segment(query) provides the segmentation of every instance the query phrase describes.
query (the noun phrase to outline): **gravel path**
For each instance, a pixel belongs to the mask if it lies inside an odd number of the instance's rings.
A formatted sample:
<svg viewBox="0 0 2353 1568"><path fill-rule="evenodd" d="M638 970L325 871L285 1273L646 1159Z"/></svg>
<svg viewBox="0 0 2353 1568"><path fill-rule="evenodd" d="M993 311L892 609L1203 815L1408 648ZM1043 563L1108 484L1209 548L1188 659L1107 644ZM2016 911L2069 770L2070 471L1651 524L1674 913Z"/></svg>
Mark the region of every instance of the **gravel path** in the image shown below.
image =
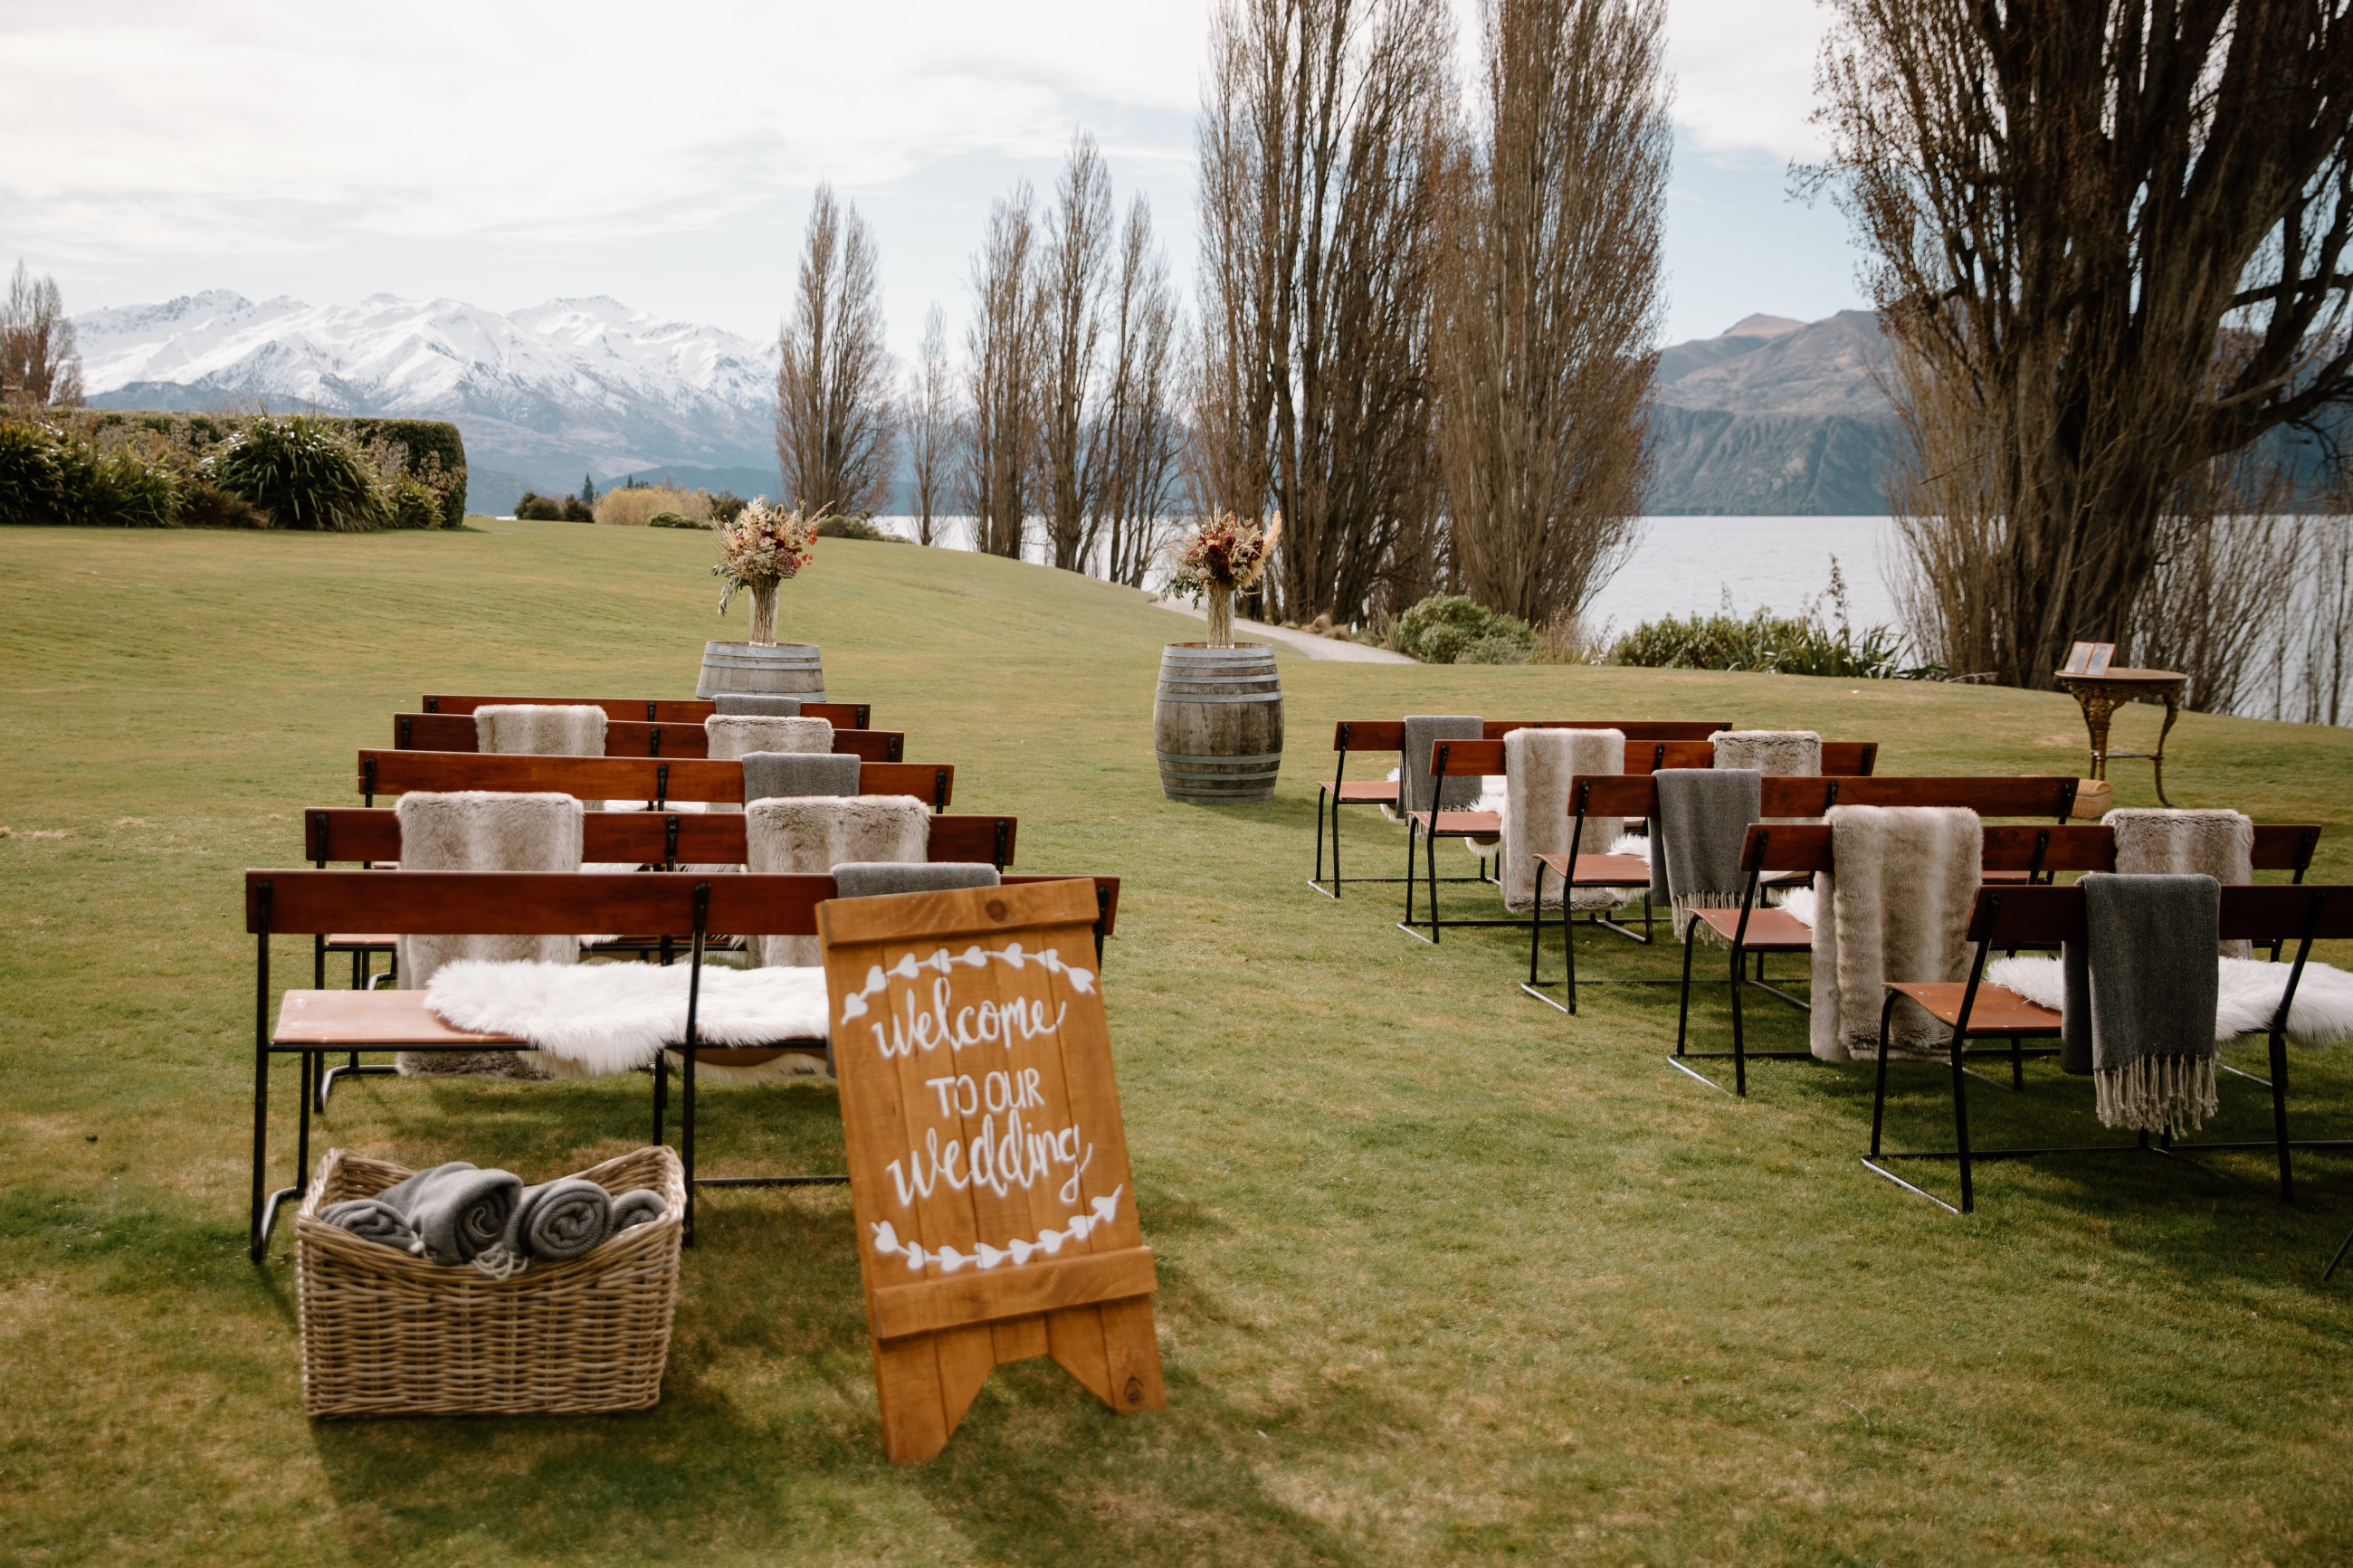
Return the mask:
<svg viewBox="0 0 2353 1568"><path fill-rule="evenodd" d="M1236 634L1290 645L1313 659L1392 664L1411 664L1417 662L1405 655L1361 644L1321 637L1312 633L1279 627L1239 617L1235 618ZM1207 611L1175 601L1154 601L1155 607L1206 621Z"/></svg>

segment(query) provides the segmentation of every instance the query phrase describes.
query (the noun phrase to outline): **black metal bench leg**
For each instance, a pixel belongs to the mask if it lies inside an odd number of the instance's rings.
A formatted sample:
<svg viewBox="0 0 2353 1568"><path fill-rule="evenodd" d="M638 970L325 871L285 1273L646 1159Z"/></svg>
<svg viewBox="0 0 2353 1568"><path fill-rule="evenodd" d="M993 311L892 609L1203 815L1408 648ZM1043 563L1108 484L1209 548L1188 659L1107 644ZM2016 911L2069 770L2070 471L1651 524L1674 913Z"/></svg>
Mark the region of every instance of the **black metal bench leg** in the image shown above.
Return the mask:
<svg viewBox="0 0 2353 1568"><path fill-rule="evenodd" d="M2012 1085L2014 1089L2022 1092L2024 1088L2022 1043L2020 1035L2012 1034L2010 1037L2011 1050Z"/></svg>
<svg viewBox="0 0 2353 1568"><path fill-rule="evenodd" d="M1317 810L1315 826L1316 842L1314 868L1310 886L1323 891L1323 869L1325 844L1325 792L1319 787L1317 794ZM1336 879L1334 891L1336 897Z"/></svg>
<svg viewBox="0 0 2353 1568"><path fill-rule="evenodd" d="M661 1147L666 1141L666 1118L668 1096L668 1079L667 1052L658 1050L652 1068L652 1110L653 1122L651 1146Z"/></svg>
<svg viewBox="0 0 2353 1568"><path fill-rule="evenodd" d="M1736 943L1732 950L1729 966L1736 1097L1746 1097L1745 1031L1742 1001L1746 951ZM1700 919L1694 915L1683 932L1687 953L1694 939Z"/></svg>
<svg viewBox="0 0 2353 1568"><path fill-rule="evenodd" d="M1882 1154L1890 1024L1898 994L1890 991L1883 1005L1879 1032L1870 1152L1874 1159Z"/></svg>
<svg viewBox="0 0 2353 1568"><path fill-rule="evenodd" d="M691 1045L682 1048L681 1093L681 1160L684 1172L686 1197L682 1228L684 1246L691 1247L694 1243L695 1142L695 1066L697 1052Z"/></svg>
<svg viewBox="0 0 2353 1568"><path fill-rule="evenodd" d="M1681 988L1679 1005L1678 1031L1675 1055L1681 1057L1686 1054L1686 1044L1689 1004L1691 993L1692 944L1683 942Z"/></svg>
<svg viewBox="0 0 2353 1568"><path fill-rule="evenodd" d="M2272 1084L2273 1110L2279 1172L2281 1199L2284 1203L2294 1203L2290 1145L2288 1137L2286 1102L2286 1082L2288 1064L2284 1034L2275 1030L2269 1037L2269 1061Z"/></svg>
<svg viewBox="0 0 2353 1568"><path fill-rule="evenodd" d="M1950 1067L1953 1088L1957 1149L1961 1191L1961 1212L1966 1215L1973 1210L1973 1181L1967 1112L1967 1075L1964 1066L1964 1033L1957 1025L1949 1048ZM1885 1056L1886 1045L1883 1039L1881 1055Z"/></svg>

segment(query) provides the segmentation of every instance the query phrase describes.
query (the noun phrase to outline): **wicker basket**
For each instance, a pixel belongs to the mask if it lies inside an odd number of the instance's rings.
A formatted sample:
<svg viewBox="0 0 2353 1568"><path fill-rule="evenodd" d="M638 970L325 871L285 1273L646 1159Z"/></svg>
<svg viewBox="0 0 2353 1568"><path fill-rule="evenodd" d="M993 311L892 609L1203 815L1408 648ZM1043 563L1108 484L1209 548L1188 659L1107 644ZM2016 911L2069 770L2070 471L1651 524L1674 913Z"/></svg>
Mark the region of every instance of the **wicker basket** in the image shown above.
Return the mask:
<svg viewBox="0 0 2353 1568"><path fill-rule="evenodd" d="M670 1213L659 1222L632 1226L579 1258L552 1263L538 1259L522 1274L497 1281L470 1268L438 1265L353 1235L315 1217L321 1205L375 1194L413 1173L400 1166L332 1150L296 1215L296 1263L306 1411L312 1416L603 1412L648 1408L659 1402L676 1302L685 1193L681 1162L667 1147L649 1147L578 1173L614 1194L648 1186L664 1195Z"/></svg>

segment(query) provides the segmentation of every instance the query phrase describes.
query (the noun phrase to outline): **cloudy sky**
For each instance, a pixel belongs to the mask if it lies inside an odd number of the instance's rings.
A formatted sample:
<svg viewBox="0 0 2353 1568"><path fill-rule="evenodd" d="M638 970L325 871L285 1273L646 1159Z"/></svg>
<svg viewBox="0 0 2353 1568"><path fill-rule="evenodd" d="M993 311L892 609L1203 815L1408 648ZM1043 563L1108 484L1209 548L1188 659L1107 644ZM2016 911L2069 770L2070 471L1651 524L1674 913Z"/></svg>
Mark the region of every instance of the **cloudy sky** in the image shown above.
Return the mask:
<svg viewBox="0 0 2353 1568"><path fill-rule="evenodd" d="M385 292L512 310L554 297L609 294L639 308L764 337L774 331L811 187L827 178L873 220L881 244L892 337L904 353L934 301L961 326L967 264L990 200L1025 176L1044 190L1076 126L1099 138L1121 195L1147 196L1180 277L1192 271L1192 139L1208 0L915 0L855 6L807 3L635 5L413 0L397 7L142 0L0 0L0 255L55 274L73 311L215 289L330 303ZM1822 16L1814 0L1668 0L1678 138L1668 233L1669 341L1713 334L1753 310L1812 320L1861 301L1842 218L1787 195L1788 161L1812 153L1810 76Z"/></svg>

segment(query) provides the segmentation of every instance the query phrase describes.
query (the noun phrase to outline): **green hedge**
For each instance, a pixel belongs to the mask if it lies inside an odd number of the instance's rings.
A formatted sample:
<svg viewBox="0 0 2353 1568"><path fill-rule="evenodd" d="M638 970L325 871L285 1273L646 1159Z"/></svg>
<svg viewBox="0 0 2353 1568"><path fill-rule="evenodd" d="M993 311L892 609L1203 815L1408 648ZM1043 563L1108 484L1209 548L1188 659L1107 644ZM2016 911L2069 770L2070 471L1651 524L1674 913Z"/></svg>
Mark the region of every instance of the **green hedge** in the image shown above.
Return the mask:
<svg viewBox="0 0 2353 1568"><path fill-rule="evenodd" d="M260 416L89 409L38 409L30 418L61 436L68 447L83 448L82 464L99 463L95 450L103 437L114 432L146 432L165 457L131 459L138 466L166 470L184 491L202 482L186 468ZM375 441L396 442L407 449L409 468L416 472L437 459L441 473L455 479L438 500L439 527L460 528L466 514L466 456L461 434L452 423L427 420L317 415L304 416L311 424L364 446ZM145 525L154 504L153 484L142 485L118 460L98 495L141 492L145 504L135 516L97 517L85 503L27 510L13 504L8 488L0 483L0 521L33 521L44 509L49 521ZM394 498L390 525L414 527L424 524L413 489ZM184 495L180 510L186 521L204 521L206 509Z"/></svg>

